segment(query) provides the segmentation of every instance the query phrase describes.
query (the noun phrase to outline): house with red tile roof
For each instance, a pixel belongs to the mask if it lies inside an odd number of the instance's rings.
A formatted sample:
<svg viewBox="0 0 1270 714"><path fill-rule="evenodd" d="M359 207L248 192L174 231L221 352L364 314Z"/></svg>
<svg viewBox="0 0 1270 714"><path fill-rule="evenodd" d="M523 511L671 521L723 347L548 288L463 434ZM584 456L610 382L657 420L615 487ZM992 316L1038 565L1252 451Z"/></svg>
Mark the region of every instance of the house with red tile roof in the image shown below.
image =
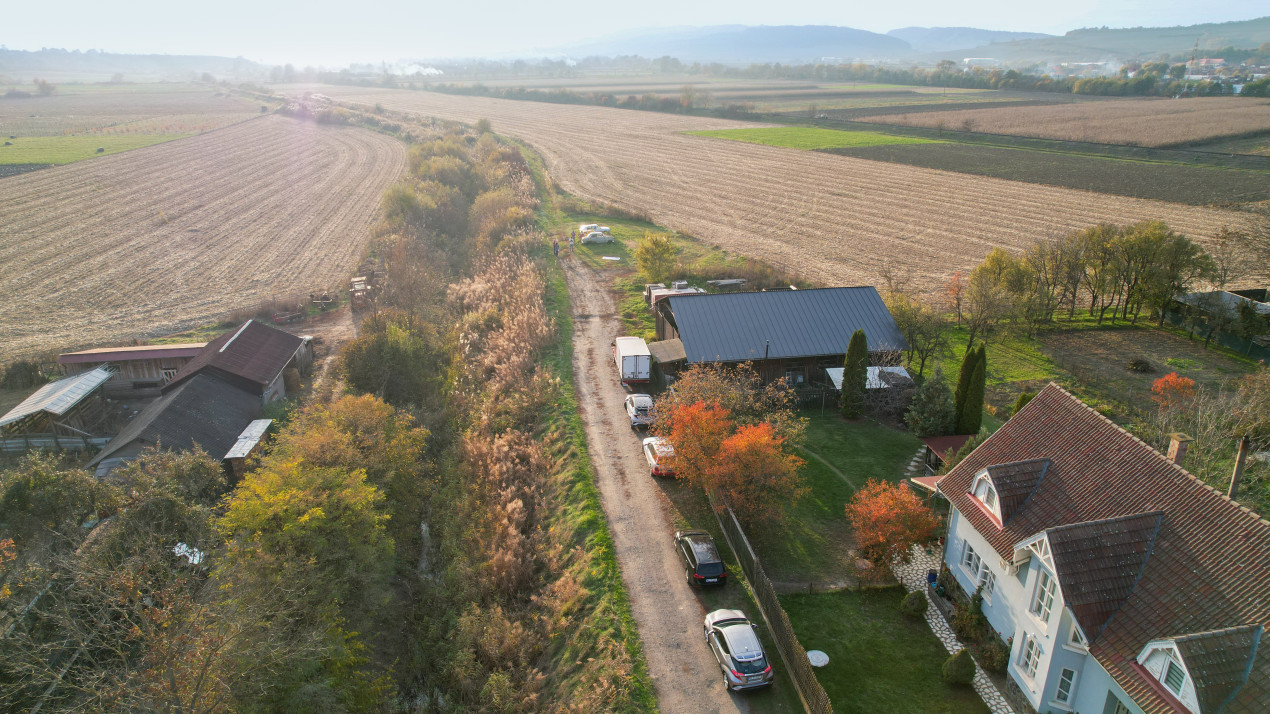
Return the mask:
<svg viewBox="0 0 1270 714"><path fill-rule="evenodd" d="M1018 696L1037 712L1077 712L1093 714L1249 713L1270 711L1270 648L1263 643L1270 620L1270 523L1195 478L1179 464L1142 442L1052 383L941 480L937 488L952 504L944 554L945 563L966 593L982 588L984 614L992 628L1011 645L1007 675Z"/></svg>

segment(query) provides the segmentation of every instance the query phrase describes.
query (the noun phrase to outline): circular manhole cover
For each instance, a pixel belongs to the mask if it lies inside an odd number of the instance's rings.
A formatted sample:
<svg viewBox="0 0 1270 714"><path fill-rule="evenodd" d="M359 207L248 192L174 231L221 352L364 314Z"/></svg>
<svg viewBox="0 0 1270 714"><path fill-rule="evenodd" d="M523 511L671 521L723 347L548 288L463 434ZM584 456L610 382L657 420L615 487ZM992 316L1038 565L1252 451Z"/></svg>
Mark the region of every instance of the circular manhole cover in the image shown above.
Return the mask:
<svg viewBox="0 0 1270 714"><path fill-rule="evenodd" d="M828 664L830 658L823 651L817 650L812 650L807 652L807 655L811 665L815 667L822 667Z"/></svg>

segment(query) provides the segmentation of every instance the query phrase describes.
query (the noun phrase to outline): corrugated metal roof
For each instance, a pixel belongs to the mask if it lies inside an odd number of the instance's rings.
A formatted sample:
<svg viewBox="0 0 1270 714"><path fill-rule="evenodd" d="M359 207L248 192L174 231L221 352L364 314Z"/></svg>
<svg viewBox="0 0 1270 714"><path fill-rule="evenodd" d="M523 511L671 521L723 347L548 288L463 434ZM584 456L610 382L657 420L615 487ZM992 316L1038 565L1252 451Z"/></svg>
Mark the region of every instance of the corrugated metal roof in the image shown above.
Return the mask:
<svg viewBox="0 0 1270 714"><path fill-rule="evenodd" d="M778 359L845 354L851 336L856 329L864 329L871 351L907 349L907 345L877 291L871 286L784 291L750 292L667 297L668 302L689 363L721 361L734 362L764 359L765 351L769 358Z"/></svg>
<svg viewBox="0 0 1270 714"><path fill-rule="evenodd" d="M93 467L135 441L145 447L162 444L162 448L169 450L192 449L197 443L211 456L226 453L236 441L237 437L259 412L261 407L259 397L211 374L200 373L183 382L150 404L129 422L120 433L87 465Z"/></svg>
<svg viewBox="0 0 1270 714"><path fill-rule="evenodd" d="M269 419L258 419L252 421L237 438L235 443L223 458L228 459L246 457L262 439L273 420Z"/></svg>
<svg viewBox="0 0 1270 714"><path fill-rule="evenodd" d="M876 389L889 388L892 384L881 376L885 373L900 378L911 380L911 376L904 367L896 366L868 366L866 370L866 389ZM834 388L841 390L844 370L843 366L835 368L827 368L825 371L829 377Z"/></svg>
<svg viewBox="0 0 1270 714"><path fill-rule="evenodd" d="M279 375L304 343L302 338L250 319L237 329L223 334L207 344L181 369L163 389L169 391L193 375L207 369L214 370L231 379L240 380L240 385L259 394Z"/></svg>
<svg viewBox="0 0 1270 714"><path fill-rule="evenodd" d="M195 356L206 343L181 343L179 344L134 346L93 349L61 354L57 360L59 364L90 363L94 362L138 360L169 357L174 358Z"/></svg>
<svg viewBox="0 0 1270 714"><path fill-rule="evenodd" d="M62 415L111 378L111 373L102 366L88 372L59 380L44 386L0 418L0 426L9 424L41 411Z"/></svg>

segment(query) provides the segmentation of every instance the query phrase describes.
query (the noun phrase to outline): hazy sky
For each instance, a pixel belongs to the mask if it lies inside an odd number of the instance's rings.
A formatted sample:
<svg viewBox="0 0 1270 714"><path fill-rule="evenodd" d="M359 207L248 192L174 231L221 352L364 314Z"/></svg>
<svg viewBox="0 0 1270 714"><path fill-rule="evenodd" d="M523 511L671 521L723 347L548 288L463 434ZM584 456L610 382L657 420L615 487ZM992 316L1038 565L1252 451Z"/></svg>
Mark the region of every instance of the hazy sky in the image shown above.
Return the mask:
<svg viewBox="0 0 1270 714"><path fill-rule="evenodd" d="M67 48L136 53L201 54L245 57L262 62L340 66L353 61L392 61L411 57L490 56L564 46L573 38L595 38L629 29L668 26L732 24L807 24L840 25L881 32L906 26L965 26L1059 34L1082 26L1163 26L1250 19L1270 13L1266 0L970 0L914 0L846 3L839 0L806 0L794 4L764 0L644 0L638 3L588 0L337 0L284 1L274 0L216 0L209 2L66 0L9 0L0 16L0 43L11 49Z"/></svg>

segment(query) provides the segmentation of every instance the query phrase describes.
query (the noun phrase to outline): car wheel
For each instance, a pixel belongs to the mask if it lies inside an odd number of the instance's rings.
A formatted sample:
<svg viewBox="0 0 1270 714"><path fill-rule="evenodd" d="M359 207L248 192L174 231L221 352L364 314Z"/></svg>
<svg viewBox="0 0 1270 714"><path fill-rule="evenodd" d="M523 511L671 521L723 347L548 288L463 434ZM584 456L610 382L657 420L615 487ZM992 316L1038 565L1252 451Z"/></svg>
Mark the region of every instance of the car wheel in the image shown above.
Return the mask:
<svg viewBox="0 0 1270 714"><path fill-rule="evenodd" d="M686 568L684 572L685 572L685 580L689 587L693 587L693 584L690 570ZM708 630L707 632L707 640L708 638Z"/></svg>

